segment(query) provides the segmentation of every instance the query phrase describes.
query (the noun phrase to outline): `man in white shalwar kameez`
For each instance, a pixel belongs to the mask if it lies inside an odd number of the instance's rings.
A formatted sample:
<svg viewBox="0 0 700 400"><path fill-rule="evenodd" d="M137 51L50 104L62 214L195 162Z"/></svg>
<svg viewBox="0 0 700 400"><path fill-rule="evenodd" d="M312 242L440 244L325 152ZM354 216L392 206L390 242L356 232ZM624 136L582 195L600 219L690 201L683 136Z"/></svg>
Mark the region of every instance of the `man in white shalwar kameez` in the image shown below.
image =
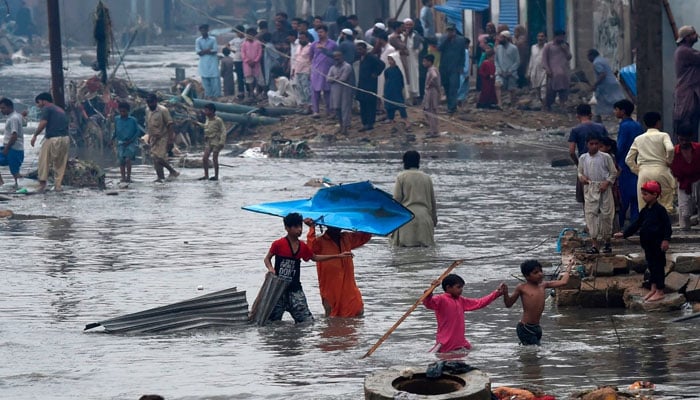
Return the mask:
<svg viewBox="0 0 700 400"><path fill-rule="evenodd" d="M537 43L531 46L531 54L528 67L527 74L530 84L533 89L537 89L537 93L540 100L544 104L546 93L546 84L547 78L546 71L542 64L542 52L546 43L546 36L544 32L540 32L537 36Z"/></svg>
<svg viewBox="0 0 700 400"><path fill-rule="evenodd" d="M413 104L408 99L414 99L418 97L420 93L419 66L420 62L420 53L423 48L423 37L414 30L414 23L412 19L408 18L404 20L404 33L402 33L402 39L406 44L409 54L407 58L407 66L405 66L406 72L409 78L407 86L408 86L409 97L406 101L407 104Z"/></svg>

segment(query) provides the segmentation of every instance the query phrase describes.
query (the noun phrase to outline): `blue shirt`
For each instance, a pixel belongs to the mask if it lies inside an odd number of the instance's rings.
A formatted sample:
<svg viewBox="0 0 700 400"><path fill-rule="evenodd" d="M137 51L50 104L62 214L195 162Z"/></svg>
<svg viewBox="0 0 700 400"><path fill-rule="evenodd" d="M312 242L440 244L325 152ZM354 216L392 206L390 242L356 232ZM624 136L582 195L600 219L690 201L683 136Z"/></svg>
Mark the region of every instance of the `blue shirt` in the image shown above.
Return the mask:
<svg viewBox="0 0 700 400"><path fill-rule="evenodd" d="M628 117L621 120L617 138L617 152L616 157L618 165L622 171L631 173L631 171L625 162L625 159L636 137L644 133L645 131L639 123Z"/></svg>
<svg viewBox="0 0 700 400"><path fill-rule="evenodd" d="M115 130L113 138L117 140L119 145L123 145L128 144L135 143L138 138L142 136L140 129L139 130L138 124L135 118L131 116L126 117L128 118L123 118L120 116L115 119Z"/></svg>
<svg viewBox="0 0 700 400"><path fill-rule="evenodd" d="M572 142L576 143L579 158L583 154L588 152L587 143L588 134L597 133L601 138L609 136L607 130L602 124L591 122L587 123L582 123L578 125L571 130L568 142Z"/></svg>
<svg viewBox="0 0 700 400"><path fill-rule="evenodd" d="M213 53L201 55L199 60L198 71L200 76L206 78L214 78L219 77L218 59L217 52L218 51L216 39L211 35L206 38L200 37L196 39L195 45L197 54L203 50L208 49L212 50Z"/></svg>

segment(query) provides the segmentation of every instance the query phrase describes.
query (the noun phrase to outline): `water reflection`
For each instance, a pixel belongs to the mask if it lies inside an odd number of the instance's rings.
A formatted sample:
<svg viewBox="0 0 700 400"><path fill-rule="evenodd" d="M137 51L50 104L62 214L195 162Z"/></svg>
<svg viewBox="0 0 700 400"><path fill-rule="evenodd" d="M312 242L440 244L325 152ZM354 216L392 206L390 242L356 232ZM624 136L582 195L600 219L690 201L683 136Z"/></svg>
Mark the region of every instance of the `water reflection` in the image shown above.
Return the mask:
<svg viewBox="0 0 700 400"><path fill-rule="evenodd" d="M320 325L320 339L317 347L322 351L327 352L348 350L355 347L360 343L358 331L362 331L364 324L364 318L329 318L325 317L316 323Z"/></svg>

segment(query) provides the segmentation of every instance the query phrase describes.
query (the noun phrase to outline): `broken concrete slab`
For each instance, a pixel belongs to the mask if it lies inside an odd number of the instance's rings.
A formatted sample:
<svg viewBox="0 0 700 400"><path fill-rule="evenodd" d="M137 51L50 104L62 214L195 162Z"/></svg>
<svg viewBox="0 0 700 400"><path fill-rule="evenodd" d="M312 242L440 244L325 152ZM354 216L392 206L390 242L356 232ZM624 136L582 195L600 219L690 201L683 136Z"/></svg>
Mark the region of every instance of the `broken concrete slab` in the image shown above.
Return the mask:
<svg viewBox="0 0 700 400"><path fill-rule="evenodd" d="M687 284L689 280L689 274L683 274L678 272L672 271L665 278L665 285L668 290L675 292L680 292Z"/></svg>
<svg viewBox="0 0 700 400"><path fill-rule="evenodd" d="M700 254L674 254L672 258L674 262L674 266L673 270L680 273L700 273Z"/></svg>
<svg viewBox="0 0 700 400"><path fill-rule="evenodd" d="M664 298L658 301L648 302L643 301L643 298L636 298L628 304L628 308L634 311L657 312L666 312L680 309L682 305L687 301L684 295L677 293L672 294L666 294Z"/></svg>

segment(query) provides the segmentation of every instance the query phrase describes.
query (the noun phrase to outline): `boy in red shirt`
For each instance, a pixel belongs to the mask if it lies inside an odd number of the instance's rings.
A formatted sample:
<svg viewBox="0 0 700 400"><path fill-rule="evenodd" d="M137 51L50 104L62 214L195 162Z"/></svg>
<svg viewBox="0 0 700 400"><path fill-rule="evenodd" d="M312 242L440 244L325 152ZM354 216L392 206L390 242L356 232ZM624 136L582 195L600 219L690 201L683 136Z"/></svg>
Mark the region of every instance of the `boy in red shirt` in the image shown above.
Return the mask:
<svg viewBox="0 0 700 400"><path fill-rule="evenodd" d="M425 307L435 311L436 318L438 323L436 339L436 344L430 352L444 353L462 349L467 350L471 349L471 344L465 339L465 325L464 312L477 310L485 307L502 295L505 287L503 283L494 291L488 295L477 299L463 297L462 293L465 282L461 277L455 274L449 274L442 282L442 287L445 293L437 296L430 295L422 301Z"/></svg>
<svg viewBox="0 0 700 400"><path fill-rule="evenodd" d="M287 235L273 242L267 254L264 259L264 263L269 272L288 282L288 286L274 307L268 319L273 322L281 319L285 311L289 312L297 324L309 320L313 320L313 316L309 310L305 295L300 282L300 270L301 260L325 261L337 258L352 257L352 252L343 252L339 254L327 255L315 255L307 245L298 239L302 233L303 217L297 213L289 213L283 220ZM273 255L276 259L273 267L272 260Z"/></svg>

